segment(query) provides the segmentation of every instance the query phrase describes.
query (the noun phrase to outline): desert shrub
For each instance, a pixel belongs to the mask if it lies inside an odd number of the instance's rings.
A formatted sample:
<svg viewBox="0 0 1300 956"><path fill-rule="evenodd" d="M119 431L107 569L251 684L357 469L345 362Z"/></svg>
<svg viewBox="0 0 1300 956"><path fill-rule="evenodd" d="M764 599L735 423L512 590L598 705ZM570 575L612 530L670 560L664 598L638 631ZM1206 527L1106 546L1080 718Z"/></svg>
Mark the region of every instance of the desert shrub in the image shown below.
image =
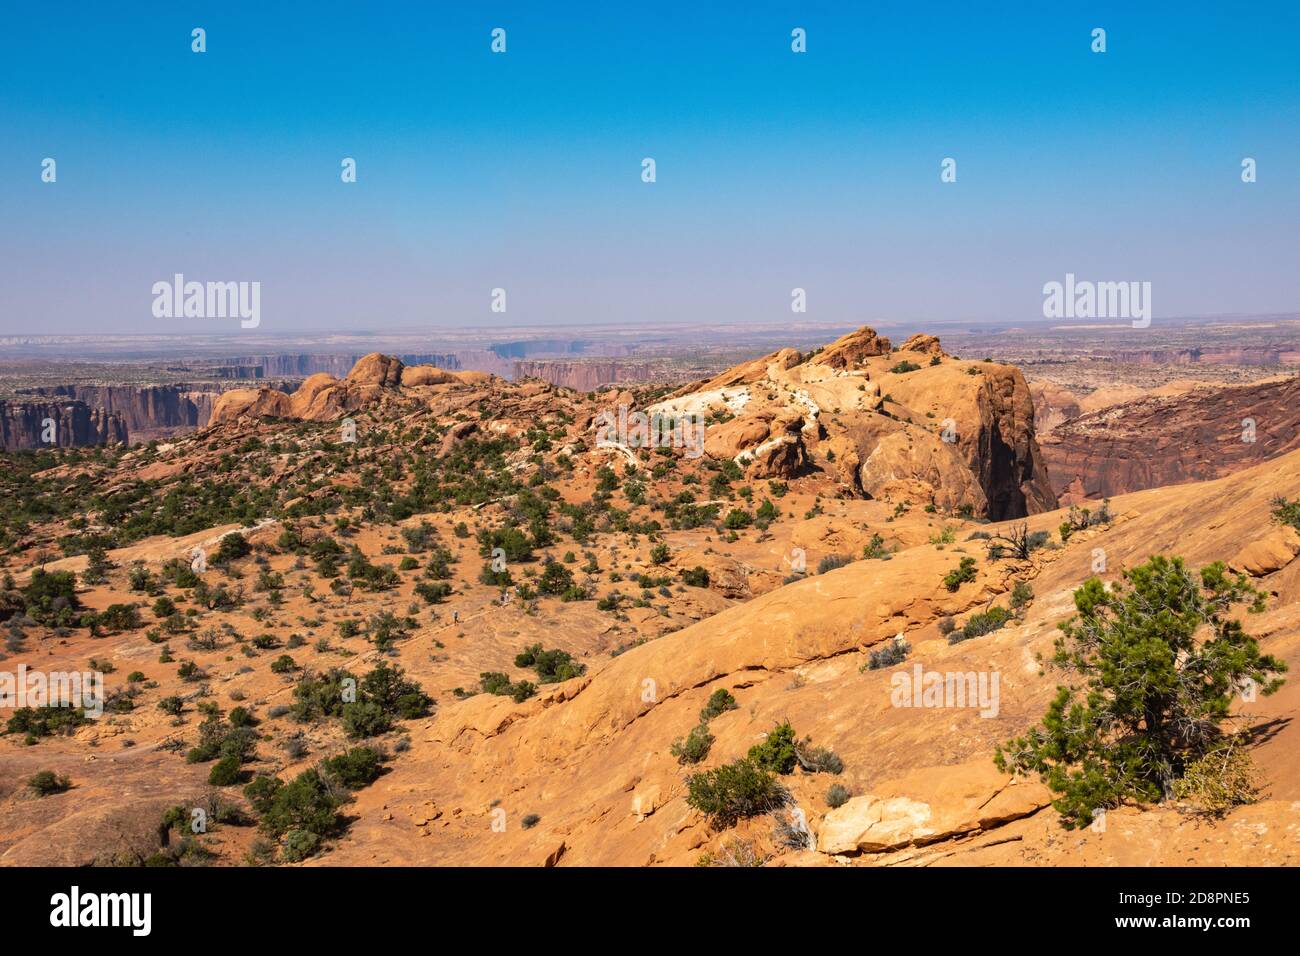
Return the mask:
<svg viewBox="0 0 1300 956"><path fill-rule="evenodd" d="M133 604L114 603L109 605L106 609L95 616L94 621L95 626L116 632L139 629L143 624L138 608Z"/></svg>
<svg viewBox="0 0 1300 956"><path fill-rule="evenodd" d="M1008 554L1019 560L1030 560L1032 552L1045 546L1050 539L1050 531L1029 532L1027 524L1023 522L1013 526L1004 533L995 534L987 536L987 552L990 560L999 560Z"/></svg>
<svg viewBox="0 0 1300 956"><path fill-rule="evenodd" d="M778 846L792 850L802 850L811 849L813 845L813 837L802 817L785 812L775 814L776 822L773 832L773 840Z"/></svg>
<svg viewBox="0 0 1300 956"><path fill-rule="evenodd" d="M952 633L956 626L954 619L951 615L945 615L938 621L938 627L940 634L946 636Z"/></svg>
<svg viewBox="0 0 1300 956"><path fill-rule="evenodd" d="M708 771L696 773L689 778L687 802L689 806L707 815L717 828L733 825L739 819L766 813L784 804L789 797L773 774L757 765L752 759L744 758Z"/></svg>
<svg viewBox="0 0 1300 956"><path fill-rule="evenodd" d="M762 769L780 774L787 774L793 771L796 761L795 731L789 723L785 722L774 727L762 742L751 747L747 757Z"/></svg>
<svg viewBox="0 0 1300 956"><path fill-rule="evenodd" d="M70 626L75 622L81 606L75 591L76 583L73 571L48 571L38 568L33 571L29 583L20 591L27 616L37 623L52 627Z"/></svg>
<svg viewBox="0 0 1300 956"><path fill-rule="evenodd" d="M702 588L708 588L710 580L709 575L706 569L698 565L693 568L681 571L681 576L684 583L690 586Z"/></svg>
<svg viewBox="0 0 1300 956"><path fill-rule="evenodd" d="M479 581L486 585L504 588L513 586L513 578L508 569L496 570L491 563L485 563L479 575Z"/></svg>
<svg viewBox="0 0 1300 956"><path fill-rule="evenodd" d="M913 362L904 360L891 367L890 372L896 374L903 374L919 370L921 366Z"/></svg>
<svg viewBox="0 0 1300 956"><path fill-rule="evenodd" d="M442 603L452 592L452 586L444 581L435 582L419 582L414 589L414 593L420 596L430 605Z"/></svg>
<svg viewBox="0 0 1300 956"><path fill-rule="evenodd" d="M862 558L867 559L887 560L892 557L892 549L886 546L884 540L883 536L878 534L873 534L868 544L864 546Z"/></svg>
<svg viewBox="0 0 1300 956"><path fill-rule="evenodd" d="M712 692L705 705L700 712L700 719L703 724L726 711L737 709L737 704L735 698L729 691L723 688L719 688Z"/></svg>
<svg viewBox="0 0 1300 956"><path fill-rule="evenodd" d="M841 758L832 750L828 748L811 746L811 737L806 737L801 741L795 741L795 751L797 763L806 772L840 774L844 768Z"/></svg>
<svg viewBox="0 0 1300 956"><path fill-rule="evenodd" d="M356 790L368 785L379 777L382 766L382 756L379 751L369 747L356 747L322 762L322 770L349 790Z"/></svg>
<svg viewBox="0 0 1300 956"><path fill-rule="evenodd" d="M28 786L31 791L38 796L44 796L67 791L71 785L70 779L66 776L57 774L49 770L43 770L38 772L29 779Z"/></svg>
<svg viewBox="0 0 1300 956"><path fill-rule="evenodd" d="M586 666L574 662L568 652L560 650L545 651L541 644L537 643L526 648L516 656L514 663L519 667L532 667L537 673L540 683L545 684L568 680L583 675L586 671Z"/></svg>
<svg viewBox="0 0 1300 956"><path fill-rule="evenodd" d="M1272 500L1272 507L1271 516L1272 520L1300 531L1300 500L1292 501L1280 495Z"/></svg>
<svg viewBox="0 0 1300 956"><path fill-rule="evenodd" d="M706 757L715 739L708 729L706 724L701 723L691 730L685 738L680 738L673 742L670 748L671 755L677 758L680 764L696 764Z"/></svg>
<svg viewBox="0 0 1300 956"><path fill-rule="evenodd" d="M504 552L505 559L512 563L531 560L533 556L533 542L518 527L508 526L491 530L483 529L478 534L481 557L490 558L494 549L499 548Z"/></svg>
<svg viewBox="0 0 1300 956"><path fill-rule="evenodd" d="M377 736L391 730L392 720L377 703L370 701L358 701L345 704L342 713L342 725L348 737L355 739L362 739Z"/></svg>
<svg viewBox="0 0 1300 956"><path fill-rule="evenodd" d="M238 532L232 532L222 537L216 554L212 560L213 565L222 566L251 554L251 546L243 535Z"/></svg>
<svg viewBox="0 0 1300 956"><path fill-rule="evenodd" d="M970 557L962 557L958 568L949 571L943 578L943 584L949 592L956 592L962 584L974 580L976 576L975 565L975 559Z"/></svg>
<svg viewBox="0 0 1300 956"><path fill-rule="evenodd" d="M209 784L215 786L229 786L239 782L241 762L238 757L230 755L221 758L211 768L208 779Z"/></svg>
<svg viewBox="0 0 1300 956"><path fill-rule="evenodd" d="M292 830L301 830L315 835L318 839L335 834L341 825L339 809L344 801L315 769L308 769L297 776L291 783L285 784L276 777L259 777L245 787L244 792L260 818L260 829L278 838Z"/></svg>
<svg viewBox="0 0 1300 956"><path fill-rule="evenodd" d="M408 549L411 553L421 553L428 550L436 539L436 528L426 520L416 527L409 527L401 529L401 534L407 545Z"/></svg>
<svg viewBox="0 0 1300 956"><path fill-rule="evenodd" d="M867 669L875 670L893 666L903 662L906 658L911 649L909 643L900 637L896 637L884 645L871 651L868 657Z"/></svg>
<svg viewBox="0 0 1300 956"><path fill-rule="evenodd" d="M1013 613L1003 608L995 606L985 612L981 612L971 615L962 629L949 635L949 644L955 644L976 637L982 636L1000 629L1013 618Z"/></svg>
<svg viewBox="0 0 1300 956"><path fill-rule="evenodd" d="M699 867L727 867L750 868L763 866L766 860L752 841L733 839L724 844L717 852L706 851L700 856L695 865Z"/></svg>
<svg viewBox="0 0 1300 956"><path fill-rule="evenodd" d="M520 823L521 827L526 830L534 827L540 822L541 818L538 814L532 813L522 816Z"/></svg>
<svg viewBox="0 0 1300 956"><path fill-rule="evenodd" d="M828 806L832 808L838 808L847 802L851 797L851 793L846 787L838 783L834 783L828 788L825 795L825 800Z"/></svg>
<svg viewBox="0 0 1300 956"><path fill-rule="evenodd" d="M1018 612L1027 607L1034 597L1034 593L1031 586L1025 581L1017 581L1012 590L1009 601L1010 606L1012 610Z"/></svg>
<svg viewBox="0 0 1300 956"><path fill-rule="evenodd" d="M88 722L83 709L79 708L54 705L44 705L37 707L23 707L16 710L7 720L5 733L24 734L29 743L36 739L57 734L71 735L77 727Z"/></svg>
<svg viewBox="0 0 1300 956"><path fill-rule="evenodd" d="M1256 802L1259 790L1256 769L1245 746L1246 740L1230 736L1202 756L1188 763L1181 778L1173 784L1171 795L1174 799L1186 802L1196 812L1218 817L1235 806Z"/></svg>
<svg viewBox="0 0 1300 956"><path fill-rule="evenodd" d="M828 572L851 564L853 560L851 556L840 554L833 554L823 557L819 562L817 568L817 574L824 574Z"/></svg>
<svg viewBox="0 0 1300 956"><path fill-rule="evenodd" d="M652 547L650 554L650 559L653 564L658 565L663 565L671 558L671 552L668 546L662 542Z"/></svg>
<svg viewBox="0 0 1300 956"><path fill-rule="evenodd" d="M236 727L223 722L218 715L212 714L199 725L199 742L185 755L188 763L205 762L233 755L240 762L251 757L256 747L256 733L246 726Z"/></svg>
<svg viewBox="0 0 1300 956"><path fill-rule="evenodd" d="M401 668L382 662L358 682L350 673L337 668L323 674L305 674L294 689L294 702L290 713L302 723L327 717L341 718L350 736L371 736L389 730L393 719L410 719L425 715L434 701L423 692L419 684L406 679Z"/></svg>
<svg viewBox="0 0 1300 956"><path fill-rule="evenodd" d="M723 526L728 529L733 530L738 530L746 528L753 522L753 518L747 511L733 508L728 512L723 521Z"/></svg>
<svg viewBox="0 0 1300 956"><path fill-rule="evenodd" d="M1185 568L1182 558L1156 557L1124 573L1124 581L1109 589L1095 576L1073 593L1078 614L1062 625L1053 664L1079 677L1083 686L1061 686L1040 725L998 747L994 759L1000 769L1037 773L1058 796L1053 803L1066 827L1087 826L1097 809L1116 806L1124 801L1155 802L1222 741L1221 723L1229 716L1233 697L1247 680L1267 696L1280 687L1286 663L1260 652L1257 642L1229 612L1248 600L1252 611L1263 610L1265 596L1251 587L1244 574L1231 579L1220 562L1201 569L1198 577Z"/></svg>
<svg viewBox="0 0 1300 956"><path fill-rule="evenodd" d="M321 839L319 835L309 830L295 829L287 832L284 836L282 850L283 858L288 862L298 862L309 857L319 850L321 843Z"/></svg>

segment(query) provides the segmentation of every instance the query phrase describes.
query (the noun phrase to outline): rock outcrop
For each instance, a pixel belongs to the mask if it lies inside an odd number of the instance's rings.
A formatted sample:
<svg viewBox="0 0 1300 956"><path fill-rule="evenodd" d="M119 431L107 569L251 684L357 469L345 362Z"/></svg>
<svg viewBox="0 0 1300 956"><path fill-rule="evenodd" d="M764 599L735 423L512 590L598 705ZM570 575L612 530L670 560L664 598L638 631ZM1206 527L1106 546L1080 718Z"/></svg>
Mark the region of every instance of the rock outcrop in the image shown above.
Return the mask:
<svg viewBox="0 0 1300 956"><path fill-rule="evenodd" d="M332 421L381 401L387 395L412 392L459 384L482 384L492 376L472 371L449 371L433 366L406 366L397 358L379 353L370 353L357 361L344 379L325 372L310 375L291 395L268 388L231 390L222 395L212 412L211 423L215 425L241 418L286 418L310 421Z"/></svg>
<svg viewBox="0 0 1300 956"><path fill-rule="evenodd" d="M731 457L752 478L789 477L817 467L837 476L853 495L913 504L931 504L952 511L965 509L997 519L1023 516L1055 507L1056 502L1035 437L1033 400L1021 374L1014 366L959 361L945 354L934 336L915 335L897 349L869 328L862 328L806 356L786 348L686 387L648 411L670 417L693 415L725 419L707 429L706 450L713 458Z"/></svg>

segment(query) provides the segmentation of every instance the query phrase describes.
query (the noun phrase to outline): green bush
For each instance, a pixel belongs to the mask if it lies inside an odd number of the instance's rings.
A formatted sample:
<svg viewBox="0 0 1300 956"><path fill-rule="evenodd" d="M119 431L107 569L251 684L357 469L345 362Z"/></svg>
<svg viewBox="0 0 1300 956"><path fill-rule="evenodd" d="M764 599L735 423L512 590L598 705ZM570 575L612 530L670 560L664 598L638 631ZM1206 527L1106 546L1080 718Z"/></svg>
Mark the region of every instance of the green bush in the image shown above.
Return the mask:
<svg viewBox="0 0 1300 956"><path fill-rule="evenodd" d="M698 763L706 757L715 739L708 729L706 724L701 723L690 731L685 738L680 738L673 742L670 748L671 755L677 758L680 764L693 764Z"/></svg>
<svg viewBox="0 0 1300 956"><path fill-rule="evenodd" d="M956 592L962 584L975 579L976 575L975 566L976 562L974 558L968 557L962 557L958 568L949 571L943 578L943 584L949 592Z"/></svg>
<svg viewBox="0 0 1300 956"><path fill-rule="evenodd" d="M452 586L444 581L435 582L419 582L414 589L414 593L418 595L431 605L442 603L452 592Z"/></svg>
<svg viewBox="0 0 1300 956"><path fill-rule="evenodd" d="M221 758L211 768L208 779L209 784L215 786L229 786L239 782L241 762L238 757L230 755Z"/></svg>
<svg viewBox="0 0 1300 956"><path fill-rule="evenodd" d="M342 724L347 736L353 739L362 739L377 736L391 730L392 720L378 703L371 701L358 701L345 704L342 711Z"/></svg>
<svg viewBox="0 0 1300 956"><path fill-rule="evenodd" d="M586 671L586 666L574 662L568 652L560 650L545 651L541 644L537 643L525 648L523 652L517 655L514 662L517 667L532 667L537 673L540 683L545 684L564 681L583 675Z"/></svg>
<svg viewBox="0 0 1300 956"><path fill-rule="evenodd" d="M688 780L687 805L707 815L716 827L722 828L733 824L739 819L766 813L785 804L789 795L771 773L758 766L752 759L744 758L708 771L693 774Z"/></svg>
<svg viewBox="0 0 1300 956"><path fill-rule="evenodd" d="M321 843L321 837L310 830L295 829L287 832L284 837L283 844L283 858L288 862L298 862L309 857L319 850Z"/></svg>
<svg viewBox="0 0 1300 956"><path fill-rule="evenodd" d="M681 575L684 583L690 586L702 588L707 588L710 582L710 578L707 570L698 565L691 569L682 571Z"/></svg>
<svg viewBox="0 0 1300 956"><path fill-rule="evenodd" d="M976 637L982 636L1000 629L1015 616L1009 610L995 606L985 612L981 612L971 615L962 629L949 635L949 644L955 644Z"/></svg>
<svg viewBox="0 0 1300 956"><path fill-rule="evenodd" d="M319 838L330 836L338 831L342 823L339 811L343 801L315 769L307 769L286 785L276 777L261 777L246 786L244 792L261 818L260 827L266 832L278 837L292 830L301 830L314 834Z"/></svg>
<svg viewBox="0 0 1300 956"><path fill-rule="evenodd" d="M49 770L43 770L38 772L29 779L28 784L29 789L38 796L44 796L67 791L71 785L69 778Z"/></svg>
<svg viewBox="0 0 1300 956"><path fill-rule="evenodd" d="M751 747L747 755L759 768L779 774L787 774L793 771L796 761L795 731L789 723L785 722L774 727L762 742Z"/></svg>
<svg viewBox="0 0 1300 956"><path fill-rule="evenodd" d="M221 566L233 561L244 557L251 553L251 546L240 532L232 532L222 537L216 554L212 563L217 566Z"/></svg>
<svg viewBox="0 0 1300 956"><path fill-rule="evenodd" d="M17 709L6 723L6 733L24 734L29 742L34 742L36 739L57 734L70 735L80 726L88 722L83 709L79 708L50 705L44 705L35 708L25 707Z"/></svg>
<svg viewBox="0 0 1300 956"><path fill-rule="evenodd" d="M351 790L356 790L368 785L379 777L382 766L382 757L378 750L368 747L357 747L322 762L322 766L325 773L336 779L345 787Z"/></svg>
<svg viewBox="0 0 1300 956"><path fill-rule="evenodd" d="M711 694L705 706L700 712L700 721L705 723L724 712L736 709L737 705L735 698L727 689L719 688Z"/></svg>

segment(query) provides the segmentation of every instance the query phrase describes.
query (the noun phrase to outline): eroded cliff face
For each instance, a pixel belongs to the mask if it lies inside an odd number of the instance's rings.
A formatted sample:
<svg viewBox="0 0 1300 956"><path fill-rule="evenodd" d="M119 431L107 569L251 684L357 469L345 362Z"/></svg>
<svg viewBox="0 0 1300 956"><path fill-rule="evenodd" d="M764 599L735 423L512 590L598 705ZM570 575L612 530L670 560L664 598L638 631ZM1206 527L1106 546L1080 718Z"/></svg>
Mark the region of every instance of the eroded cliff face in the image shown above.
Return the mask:
<svg viewBox="0 0 1300 956"><path fill-rule="evenodd" d="M1058 425L1043 440L1042 450L1056 491L1067 502L1106 497L1144 489L1217 478L1300 447L1300 378L1286 378L1239 386L1204 387L1179 395L1142 398L1085 414Z"/></svg>
<svg viewBox="0 0 1300 956"><path fill-rule="evenodd" d="M59 447L82 447L113 443L127 443L128 428L121 414L90 406L81 401L24 401L0 400L0 446L7 451ZM53 441L45 440L52 434Z"/></svg>
<svg viewBox="0 0 1300 956"><path fill-rule="evenodd" d="M217 401L231 386L221 382L188 383L148 385L96 385L74 384L31 388L27 393L45 398L67 398L121 419L132 441L141 442L169 437L207 424ZM290 387L276 384L268 387L278 390Z"/></svg>

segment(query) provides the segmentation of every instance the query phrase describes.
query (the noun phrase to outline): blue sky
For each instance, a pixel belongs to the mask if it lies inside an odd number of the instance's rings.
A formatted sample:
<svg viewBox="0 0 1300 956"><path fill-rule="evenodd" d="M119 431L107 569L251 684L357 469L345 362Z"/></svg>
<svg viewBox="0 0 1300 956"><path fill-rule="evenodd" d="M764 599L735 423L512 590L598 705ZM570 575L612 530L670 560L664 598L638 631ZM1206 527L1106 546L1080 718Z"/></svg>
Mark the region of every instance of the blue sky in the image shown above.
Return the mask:
<svg viewBox="0 0 1300 956"><path fill-rule="evenodd" d="M0 39L0 333L239 331L227 321L154 319L150 286L181 271L188 279L261 281L262 332L609 322L781 321L795 286L808 289L808 319L837 322L1041 320L1042 285L1071 271L1082 278L1151 281L1156 316L1300 310L1300 4L764 3L739 4L164 3L39 5L11 9ZM491 288L507 289L508 314L489 311ZM790 52L791 28L807 29L808 53ZM340 182L341 158L357 159L358 183ZM207 29L207 53L190 52L191 28ZM1240 161L1257 159L1259 182L1241 183ZM507 54L489 51L492 28L507 30ZM1107 53L1090 52L1092 28L1107 29ZM42 158L57 159L57 183L40 182ZM939 182L944 157L957 159L957 183ZM641 159L656 159L658 182L641 182Z"/></svg>

